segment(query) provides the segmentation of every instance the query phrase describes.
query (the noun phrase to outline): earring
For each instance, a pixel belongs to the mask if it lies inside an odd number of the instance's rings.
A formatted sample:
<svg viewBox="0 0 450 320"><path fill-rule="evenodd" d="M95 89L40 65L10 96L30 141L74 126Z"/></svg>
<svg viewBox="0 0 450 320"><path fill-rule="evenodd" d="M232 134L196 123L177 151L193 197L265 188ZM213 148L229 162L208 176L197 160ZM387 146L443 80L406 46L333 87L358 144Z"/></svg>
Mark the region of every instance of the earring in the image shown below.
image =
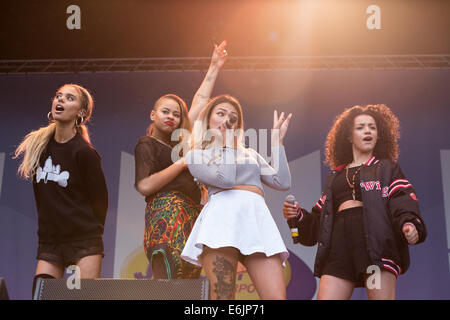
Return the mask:
<svg viewBox="0 0 450 320"><path fill-rule="evenodd" d="M77 118L76 122L76 126L78 126L78 127L82 125L84 122L84 118L83 116L79 116L81 117ZM78 120L82 119L81 120L81 121Z"/></svg>
<svg viewBox="0 0 450 320"><path fill-rule="evenodd" d="M50 112L52 111L48 112L47 117L49 121L50 122L54 122L55 121L52 117L52 112Z"/></svg>

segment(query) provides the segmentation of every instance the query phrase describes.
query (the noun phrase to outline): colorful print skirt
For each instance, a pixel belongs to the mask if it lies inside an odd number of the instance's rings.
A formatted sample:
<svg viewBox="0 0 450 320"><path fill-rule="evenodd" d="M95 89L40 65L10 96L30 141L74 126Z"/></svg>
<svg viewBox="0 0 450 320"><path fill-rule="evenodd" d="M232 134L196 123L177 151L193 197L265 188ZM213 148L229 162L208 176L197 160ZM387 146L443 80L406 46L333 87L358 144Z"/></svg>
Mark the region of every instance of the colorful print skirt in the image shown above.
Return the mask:
<svg viewBox="0 0 450 320"><path fill-rule="evenodd" d="M183 260L180 256L194 224L203 206L197 204L191 199L183 193L175 191L158 193L148 201L145 211L145 219L144 250L151 264L153 257L157 254L162 254L166 268L166 271L169 279L196 279L200 277L201 268Z"/></svg>

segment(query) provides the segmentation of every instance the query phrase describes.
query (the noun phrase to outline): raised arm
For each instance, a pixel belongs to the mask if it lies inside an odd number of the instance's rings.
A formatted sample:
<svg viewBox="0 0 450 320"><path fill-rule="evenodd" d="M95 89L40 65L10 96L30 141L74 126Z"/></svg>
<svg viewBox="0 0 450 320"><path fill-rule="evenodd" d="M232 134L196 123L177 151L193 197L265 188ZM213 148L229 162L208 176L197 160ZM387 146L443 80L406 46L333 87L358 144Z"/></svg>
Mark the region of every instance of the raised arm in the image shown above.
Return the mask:
<svg viewBox="0 0 450 320"><path fill-rule="evenodd" d="M283 144L283 140L286 135L289 123L292 117L290 113L286 119L283 112L279 118L276 109L274 115L271 143L272 162L270 166L258 153L258 160L261 167L261 181L272 188L279 190L288 190L291 185L291 178L288 164Z"/></svg>
<svg viewBox="0 0 450 320"><path fill-rule="evenodd" d="M224 64L227 58L227 52L225 48L228 42L224 41L218 46L214 43L214 50L212 56L210 65L206 75L204 79L199 88L194 96L191 107L189 111L189 118L192 126L201 110L205 107L209 100L217 77L220 70Z"/></svg>
<svg viewBox="0 0 450 320"><path fill-rule="evenodd" d="M267 163L265 159L260 155L258 153L258 160L261 170L261 181L268 186L277 190L286 191L290 189L291 185L291 177L289 168L287 160L285 153L284 147L282 146L273 146L271 149L272 158L271 165Z"/></svg>

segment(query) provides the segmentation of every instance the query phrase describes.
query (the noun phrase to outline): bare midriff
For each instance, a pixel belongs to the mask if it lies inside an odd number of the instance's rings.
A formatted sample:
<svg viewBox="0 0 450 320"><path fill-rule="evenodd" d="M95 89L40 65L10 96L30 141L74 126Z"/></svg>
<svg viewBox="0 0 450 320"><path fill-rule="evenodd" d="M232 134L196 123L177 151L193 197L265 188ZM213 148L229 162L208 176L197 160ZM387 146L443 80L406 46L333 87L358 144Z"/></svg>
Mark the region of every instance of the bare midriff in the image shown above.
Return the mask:
<svg viewBox="0 0 450 320"><path fill-rule="evenodd" d="M264 193L263 192L259 187L252 185L235 185L231 188L234 190L244 190L252 192L258 194L262 197L264 197Z"/></svg>
<svg viewBox="0 0 450 320"><path fill-rule="evenodd" d="M363 207L363 203L361 201L353 200L348 200L344 202L339 206L338 211L339 212L343 210L358 207Z"/></svg>

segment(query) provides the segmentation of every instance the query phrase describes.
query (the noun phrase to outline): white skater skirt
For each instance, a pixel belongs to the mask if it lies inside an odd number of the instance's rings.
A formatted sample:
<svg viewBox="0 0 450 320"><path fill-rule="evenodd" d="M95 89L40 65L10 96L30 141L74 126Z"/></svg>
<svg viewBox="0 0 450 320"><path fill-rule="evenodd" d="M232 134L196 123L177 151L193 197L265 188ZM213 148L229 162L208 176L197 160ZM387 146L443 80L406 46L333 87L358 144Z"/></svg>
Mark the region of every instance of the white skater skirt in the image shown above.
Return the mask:
<svg viewBox="0 0 450 320"><path fill-rule="evenodd" d="M211 248L232 247L236 248L244 255L248 255L259 252L264 254L269 257L276 254L280 254L281 261L285 267L285 261L289 255L275 222L263 198L259 195L253 192L244 190L226 190L212 195L202 210L194 225L190 235L180 256L185 260L193 264L201 266L199 259L205 245Z"/></svg>

